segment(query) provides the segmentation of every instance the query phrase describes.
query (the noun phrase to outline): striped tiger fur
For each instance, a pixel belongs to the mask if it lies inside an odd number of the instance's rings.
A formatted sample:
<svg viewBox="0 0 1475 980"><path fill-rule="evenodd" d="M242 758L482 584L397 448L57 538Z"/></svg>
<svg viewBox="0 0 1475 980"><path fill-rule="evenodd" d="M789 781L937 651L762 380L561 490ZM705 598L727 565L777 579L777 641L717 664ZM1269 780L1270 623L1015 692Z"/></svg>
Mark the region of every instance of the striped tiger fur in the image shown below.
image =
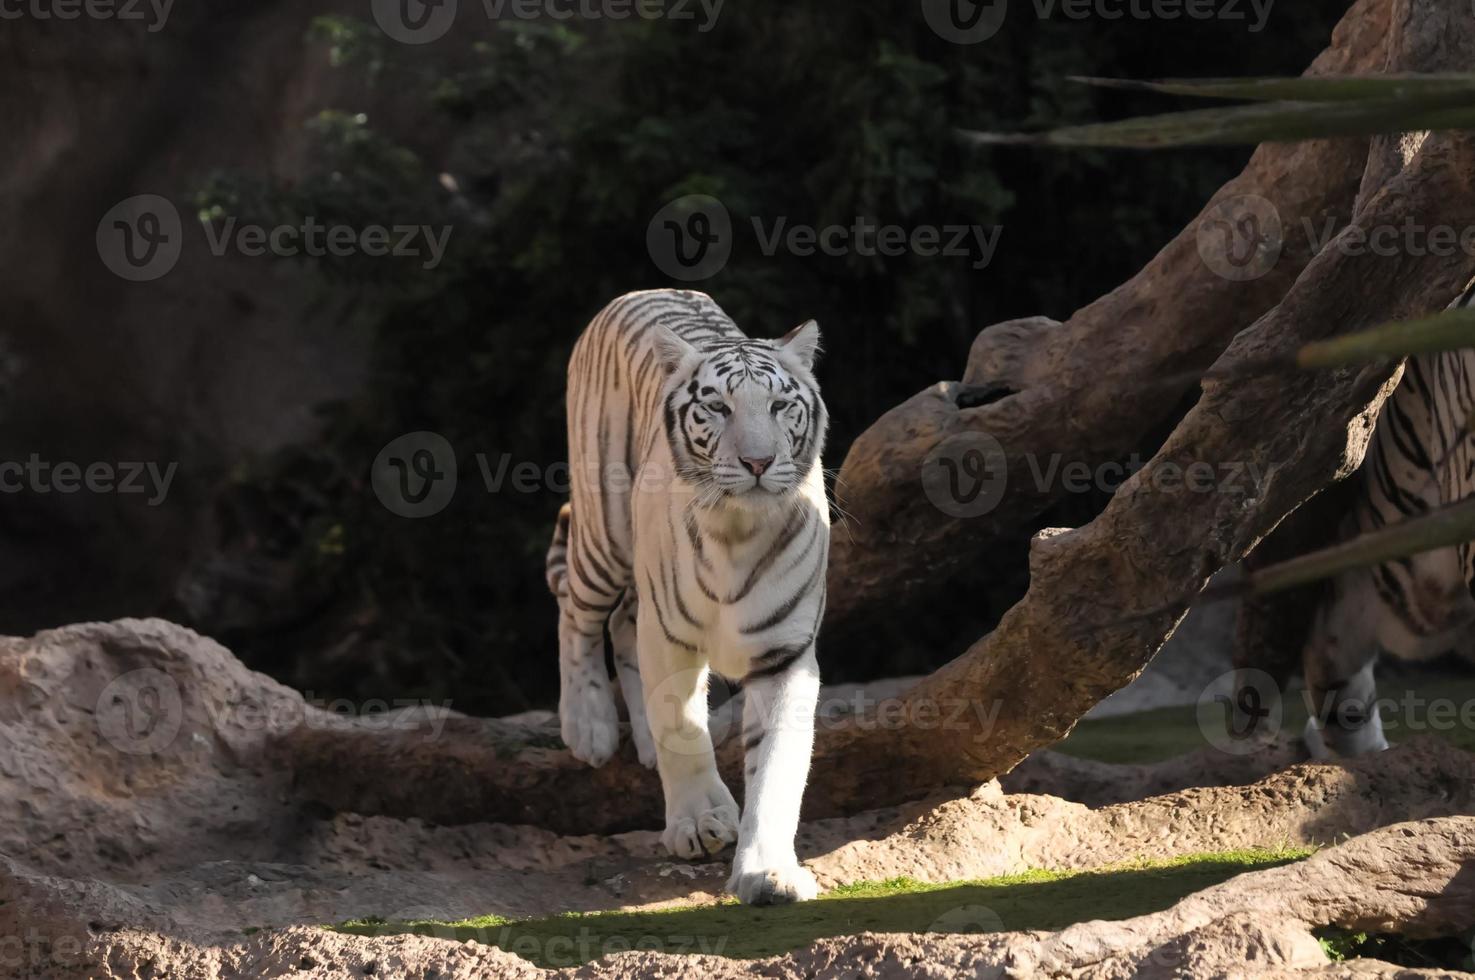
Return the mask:
<svg viewBox="0 0 1475 980"><path fill-rule="evenodd" d="M1465 651L1475 619L1471 582L1475 580L1475 549L1466 543L1339 575L1331 584L1331 598L1317 609L1302 660L1310 714L1304 738L1316 757L1350 756L1387 748L1376 702L1374 663L1380 650L1402 659L1423 659L1455 649ZM1369 532L1465 498L1475 491L1475 441L1469 427L1475 408L1475 350L1464 350L1409 357L1397 388L1385 402L1359 476L1361 487L1345 527L1347 535ZM1473 285L1451 307L1469 306L1475 293Z"/></svg>
<svg viewBox="0 0 1475 980"><path fill-rule="evenodd" d="M660 772L666 801L665 847L679 857L696 858L737 843L728 890L750 904L813 898L816 881L796 860L793 844L810 759L819 677L814 644L824 607L829 525L821 458L828 417L812 371L819 344L819 329L811 320L777 341L748 339L710 297L696 292L657 290L623 295L598 314L579 338L569 363L567 396L571 499L559 522L549 554L548 585L560 599L560 719L563 738L576 757L598 767L617 750L619 730L613 692L603 658L606 625L638 755ZM741 814L718 774L707 724L706 690L709 670L742 681L744 689L745 806Z"/></svg>
<svg viewBox="0 0 1475 980"><path fill-rule="evenodd" d="M567 552L568 532L571 513L571 505L566 503L561 506L556 519L554 533L545 561L545 571L547 583L550 591L557 599L561 600L567 597Z"/></svg>
<svg viewBox="0 0 1475 980"><path fill-rule="evenodd" d="M640 762L648 768L656 767L655 748L645 716L644 701L638 694L641 690L634 632L636 606L635 589L627 588L607 622L612 655L623 698L630 716L632 737ZM568 594L568 538L572 507L569 502L560 507L545 564L547 583L550 591L559 602L560 620L566 613L565 606ZM630 697L629 691L637 692L634 698Z"/></svg>

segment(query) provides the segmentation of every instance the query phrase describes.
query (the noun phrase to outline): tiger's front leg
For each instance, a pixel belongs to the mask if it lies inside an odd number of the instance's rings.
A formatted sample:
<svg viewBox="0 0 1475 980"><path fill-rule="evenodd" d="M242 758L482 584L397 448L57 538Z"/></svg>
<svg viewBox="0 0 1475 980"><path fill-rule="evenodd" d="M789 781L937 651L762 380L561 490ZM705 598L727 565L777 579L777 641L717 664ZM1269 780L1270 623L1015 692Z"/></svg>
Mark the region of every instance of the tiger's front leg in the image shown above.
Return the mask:
<svg viewBox="0 0 1475 980"><path fill-rule="evenodd" d="M799 651L779 647L758 658L744 682L745 801L735 859L727 890L745 903L761 905L806 901L815 897L818 890L813 874L798 863L794 845L813 746L814 722L820 682L815 649L812 641Z"/></svg>
<svg viewBox="0 0 1475 980"><path fill-rule="evenodd" d="M646 696L646 711L665 799L666 826L661 839L670 854L692 860L716 853L738 838L739 811L734 799L720 777L708 728L707 681L709 673L706 661L697 652L673 643L662 633L657 616L646 614L636 620L640 673Z"/></svg>

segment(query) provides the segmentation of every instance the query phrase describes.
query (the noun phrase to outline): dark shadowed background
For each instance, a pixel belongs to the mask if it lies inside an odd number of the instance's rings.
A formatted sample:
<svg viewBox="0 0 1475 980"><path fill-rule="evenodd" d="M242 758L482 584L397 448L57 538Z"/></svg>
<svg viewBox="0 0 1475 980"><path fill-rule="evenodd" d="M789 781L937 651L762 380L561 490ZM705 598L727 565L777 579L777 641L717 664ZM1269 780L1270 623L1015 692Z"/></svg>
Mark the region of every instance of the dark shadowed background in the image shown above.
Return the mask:
<svg viewBox="0 0 1475 980"><path fill-rule="evenodd" d="M462 711L502 713L551 704L556 695L555 609L541 575L564 452L562 368L577 332L608 299L627 290L675 284L647 249L647 226L670 202L700 194L720 200L734 224L730 259L700 282L752 335L775 336L814 316L827 337L820 378L834 423L827 464L837 469L852 438L886 409L932 382L956 378L975 333L995 321L1038 313L1061 319L1134 273L1244 161L1250 150L1115 154L970 147L957 130L1024 128L1183 108L1167 99L1087 88L1067 78L1295 74L1322 48L1345 3L1280 0L1259 31L1249 2L1238 19L1073 17L1043 0L1016 0L995 37L964 46L932 29L920 3L727 2L713 20L699 4L659 20L489 15L482 0L463 0L442 37L416 46L389 36L369 0L222 0L172 7L165 18L0 19L0 180L0 458L53 474L9 484L0 498L0 630L14 634L81 620L160 613L221 639L250 664L321 698L450 698ZM840 681L923 671L952 657L1019 591L1022 563L1008 551L979 571L992 590L937 596L930 620L857 649L820 649L828 678ZM210 243L245 226L301 228L308 218L323 226L448 229L444 257L249 254L232 238L219 256ZM989 255L764 253L774 226L853 227L858 220L904 228L977 226L996 239ZM416 430L441 434L454 449L460 474L453 500L439 514L412 520L382 505L367 476L386 444ZM131 282L106 264L113 208L143 194L162 196L180 215L177 259L163 275ZM166 492L63 491L54 478L61 463L172 473ZM1080 498L1041 525L1087 518L1102 501Z"/></svg>

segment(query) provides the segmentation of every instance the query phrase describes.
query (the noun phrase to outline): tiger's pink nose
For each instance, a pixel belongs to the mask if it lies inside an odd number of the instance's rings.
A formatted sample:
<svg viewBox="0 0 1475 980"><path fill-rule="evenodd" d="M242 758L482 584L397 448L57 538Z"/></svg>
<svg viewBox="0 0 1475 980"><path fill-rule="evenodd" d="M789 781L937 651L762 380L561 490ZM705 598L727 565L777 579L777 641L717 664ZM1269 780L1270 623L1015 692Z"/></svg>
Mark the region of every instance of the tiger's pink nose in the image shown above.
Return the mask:
<svg viewBox="0 0 1475 980"><path fill-rule="evenodd" d="M762 475L773 462L774 457L770 456L761 458L747 457L740 457L740 461L748 471L749 471L756 477L761 477Z"/></svg>

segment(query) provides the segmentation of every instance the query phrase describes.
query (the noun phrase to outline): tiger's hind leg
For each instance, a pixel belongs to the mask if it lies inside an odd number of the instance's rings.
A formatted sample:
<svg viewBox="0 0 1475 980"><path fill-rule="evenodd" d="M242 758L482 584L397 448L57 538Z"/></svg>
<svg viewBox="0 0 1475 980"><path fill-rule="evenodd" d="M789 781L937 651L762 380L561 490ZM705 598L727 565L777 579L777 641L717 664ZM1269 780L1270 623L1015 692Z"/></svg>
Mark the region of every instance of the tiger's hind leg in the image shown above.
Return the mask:
<svg viewBox="0 0 1475 980"><path fill-rule="evenodd" d="M614 552L602 552L585 537L577 510L570 515L566 536L568 545L566 593L559 600L560 729L564 741L575 758L599 768L615 754L619 741L619 723L612 683L605 662L605 627L628 585L629 569L616 564Z"/></svg>
<svg viewBox="0 0 1475 980"><path fill-rule="evenodd" d="M613 691L605 664L604 616L592 617L575 608L568 600L563 600L559 622L560 674L559 718L562 738L574 757L594 767L602 766L618 749L619 725Z"/></svg>
<svg viewBox="0 0 1475 980"><path fill-rule="evenodd" d="M613 659L622 694L630 720L631 734L641 764L648 768L655 768L657 759L647 714L644 689L639 669L636 633L637 598L633 587L628 589L609 620L609 629Z"/></svg>
<svg viewBox="0 0 1475 980"><path fill-rule="evenodd" d="M1318 611L1303 662L1309 716L1303 737L1314 758L1325 759L1358 756L1388 748L1378 709L1374 669L1378 648L1376 624L1370 620L1382 608L1367 573L1354 573L1354 577L1338 583L1336 599Z"/></svg>

